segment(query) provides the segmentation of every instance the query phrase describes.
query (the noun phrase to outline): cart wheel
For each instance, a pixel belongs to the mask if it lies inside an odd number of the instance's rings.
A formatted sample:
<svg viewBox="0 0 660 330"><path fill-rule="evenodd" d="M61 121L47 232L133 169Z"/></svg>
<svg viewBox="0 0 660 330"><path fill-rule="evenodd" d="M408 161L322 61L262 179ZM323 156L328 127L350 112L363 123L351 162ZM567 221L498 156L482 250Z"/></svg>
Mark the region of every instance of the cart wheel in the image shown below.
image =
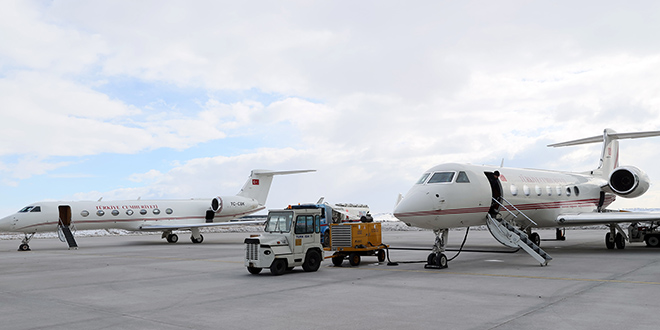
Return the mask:
<svg viewBox="0 0 660 330"><path fill-rule="evenodd" d="M338 256L334 256L332 257L332 261L333 265L338 267L342 265L344 258L345 257L340 255Z"/></svg>
<svg viewBox="0 0 660 330"><path fill-rule="evenodd" d="M255 275L260 273L262 270L262 268L260 268L248 266L247 269L249 272L250 273Z"/></svg>
<svg viewBox="0 0 660 330"><path fill-rule="evenodd" d="M386 254L384 250L378 250L376 254L379 262L384 262L386 258Z"/></svg>
<svg viewBox="0 0 660 330"><path fill-rule="evenodd" d="M361 258L359 254L355 253L351 253L349 256L349 262L351 266L357 266L360 264Z"/></svg>

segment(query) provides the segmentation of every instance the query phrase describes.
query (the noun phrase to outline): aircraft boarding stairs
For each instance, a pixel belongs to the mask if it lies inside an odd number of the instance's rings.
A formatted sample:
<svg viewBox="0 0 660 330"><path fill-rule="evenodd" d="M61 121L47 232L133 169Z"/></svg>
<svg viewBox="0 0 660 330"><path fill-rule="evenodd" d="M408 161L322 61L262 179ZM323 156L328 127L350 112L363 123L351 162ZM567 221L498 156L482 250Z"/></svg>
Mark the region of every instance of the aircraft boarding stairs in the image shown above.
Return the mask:
<svg viewBox="0 0 660 330"><path fill-rule="evenodd" d="M78 247L72 232L70 228L70 226L63 225L61 221L58 225L58 236L60 240L60 241L65 242L65 241L69 244L69 249L77 249Z"/></svg>
<svg viewBox="0 0 660 330"><path fill-rule="evenodd" d="M537 224L528 217L506 199L502 198L502 203L496 199L492 199L500 205L500 210L494 218L490 213L487 216L487 226L493 237L503 245L514 248L521 248L540 263L544 267L552 258L529 238L527 234L522 230L516 228L513 222L517 217L522 215L530 224ZM513 211L506 207L503 202L505 202ZM506 213L505 217L501 213Z"/></svg>

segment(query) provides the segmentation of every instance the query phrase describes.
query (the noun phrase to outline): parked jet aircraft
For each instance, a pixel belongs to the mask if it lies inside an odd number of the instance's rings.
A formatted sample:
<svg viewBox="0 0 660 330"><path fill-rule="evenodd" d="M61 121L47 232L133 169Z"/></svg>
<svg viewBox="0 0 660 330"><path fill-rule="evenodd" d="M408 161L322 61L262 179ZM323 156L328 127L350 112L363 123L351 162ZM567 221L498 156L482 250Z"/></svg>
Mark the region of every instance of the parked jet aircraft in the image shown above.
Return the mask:
<svg viewBox="0 0 660 330"><path fill-rule="evenodd" d="M192 243L200 243L204 240L199 228L251 223L260 223L260 221L229 221L264 209L267 197L274 175L278 175L310 172L314 170L279 171L254 170L238 194L234 196L220 196L210 199L162 200L86 201L58 201L33 203L14 214L0 219L0 232L20 232L26 234L18 251L30 251L29 242L36 232L58 232L62 240L66 239L71 249L77 246L70 227L80 230L101 229L121 229L133 231L163 231L162 237L171 243L177 243L178 237L173 230L190 230Z"/></svg>
<svg viewBox="0 0 660 330"><path fill-rule="evenodd" d="M604 224L610 226L605 238L606 248L624 249L626 240L634 242L645 241L648 246L660 246L660 214L631 212L614 212L606 209L617 197L634 198L642 195L649 189L650 181L646 174L634 166L618 166L619 153L618 140L659 136L660 131L629 133L617 133L610 129L604 129L604 135L549 145L555 147L603 142L600 164L596 170L580 173L458 164L453 163L438 165L426 171L395 208L394 216L409 225L434 230L436 238L432 253L428 256L426 268L445 268L448 260L444 254L449 228L476 226L486 224L493 236L501 243L510 247L521 247L544 266L552 258L540 248L540 237L532 228L557 227L557 239L565 239L561 227L592 224ZM620 226L621 222L630 222L629 237ZM643 226L639 222L649 222L649 226Z"/></svg>

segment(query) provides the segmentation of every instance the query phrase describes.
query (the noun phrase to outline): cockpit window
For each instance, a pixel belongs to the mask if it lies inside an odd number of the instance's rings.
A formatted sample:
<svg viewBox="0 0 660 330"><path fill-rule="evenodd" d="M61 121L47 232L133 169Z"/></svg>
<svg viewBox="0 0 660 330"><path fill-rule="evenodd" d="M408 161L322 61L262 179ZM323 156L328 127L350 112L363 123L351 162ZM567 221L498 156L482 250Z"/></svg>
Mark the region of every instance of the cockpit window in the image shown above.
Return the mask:
<svg viewBox="0 0 660 330"><path fill-rule="evenodd" d="M464 171L460 171L458 174L456 181L458 183L469 183L470 181L467 175Z"/></svg>
<svg viewBox="0 0 660 330"><path fill-rule="evenodd" d="M429 184L434 183L447 183L452 182L453 176L454 176L454 172L436 172L438 173L434 173L428 182Z"/></svg>
<svg viewBox="0 0 660 330"><path fill-rule="evenodd" d="M423 184L426 180L429 177L430 173L424 173L420 179L415 183L418 184Z"/></svg>
<svg viewBox="0 0 660 330"><path fill-rule="evenodd" d="M34 206L27 206L23 208L18 212L20 213L24 213L28 212L34 208Z"/></svg>
<svg viewBox="0 0 660 330"><path fill-rule="evenodd" d="M29 211L32 212L41 212L41 210L40 206L36 206L34 207Z"/></svg>

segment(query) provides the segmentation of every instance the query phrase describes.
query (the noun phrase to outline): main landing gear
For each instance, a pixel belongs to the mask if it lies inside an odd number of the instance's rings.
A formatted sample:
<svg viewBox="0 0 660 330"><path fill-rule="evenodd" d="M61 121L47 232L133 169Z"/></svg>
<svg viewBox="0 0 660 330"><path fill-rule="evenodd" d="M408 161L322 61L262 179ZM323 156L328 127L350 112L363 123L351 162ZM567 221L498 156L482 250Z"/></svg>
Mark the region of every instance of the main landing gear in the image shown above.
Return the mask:
<svg viewBox="0 0 660 330"><path fill-rule="evenodd" d="M427 263L424 268L442 269L447 268L447 263L448 261L446 255L444 254L447 240L448 240L448 229L443 229L439 230L434 230L434 234L436 235L435 243L433 247L433 252L427 256Z"/></svg>
<svg viewBox="0 0 660 330"><path fill-rule="evenodd" d="M166 239L168 243L177 243L179 239L177 234L171 232L171 231L167 231L162 233L162 238L166 238ZM197 244L202 243L204 239L203 235L199 233L199 230L195 231L194 229L193 232L190 238L192 242Z"/></svg>
<svg viewBox="0 0 660 330"><path fill-rule="evenodd" d="M608 226L610 227L610 231L606 234L605 238L605 242L607 249L612 249L616 246L617 249L624 249L625 247L627 238L618 224L612 224Z"/></svg>
<svg viewBox="0 0 660 330"><path fill-rule="evenodd" d="M26 233L24 238L19 246L18 251L30 251L29 242L33 237L35 233L28 234Z"/></svg>

